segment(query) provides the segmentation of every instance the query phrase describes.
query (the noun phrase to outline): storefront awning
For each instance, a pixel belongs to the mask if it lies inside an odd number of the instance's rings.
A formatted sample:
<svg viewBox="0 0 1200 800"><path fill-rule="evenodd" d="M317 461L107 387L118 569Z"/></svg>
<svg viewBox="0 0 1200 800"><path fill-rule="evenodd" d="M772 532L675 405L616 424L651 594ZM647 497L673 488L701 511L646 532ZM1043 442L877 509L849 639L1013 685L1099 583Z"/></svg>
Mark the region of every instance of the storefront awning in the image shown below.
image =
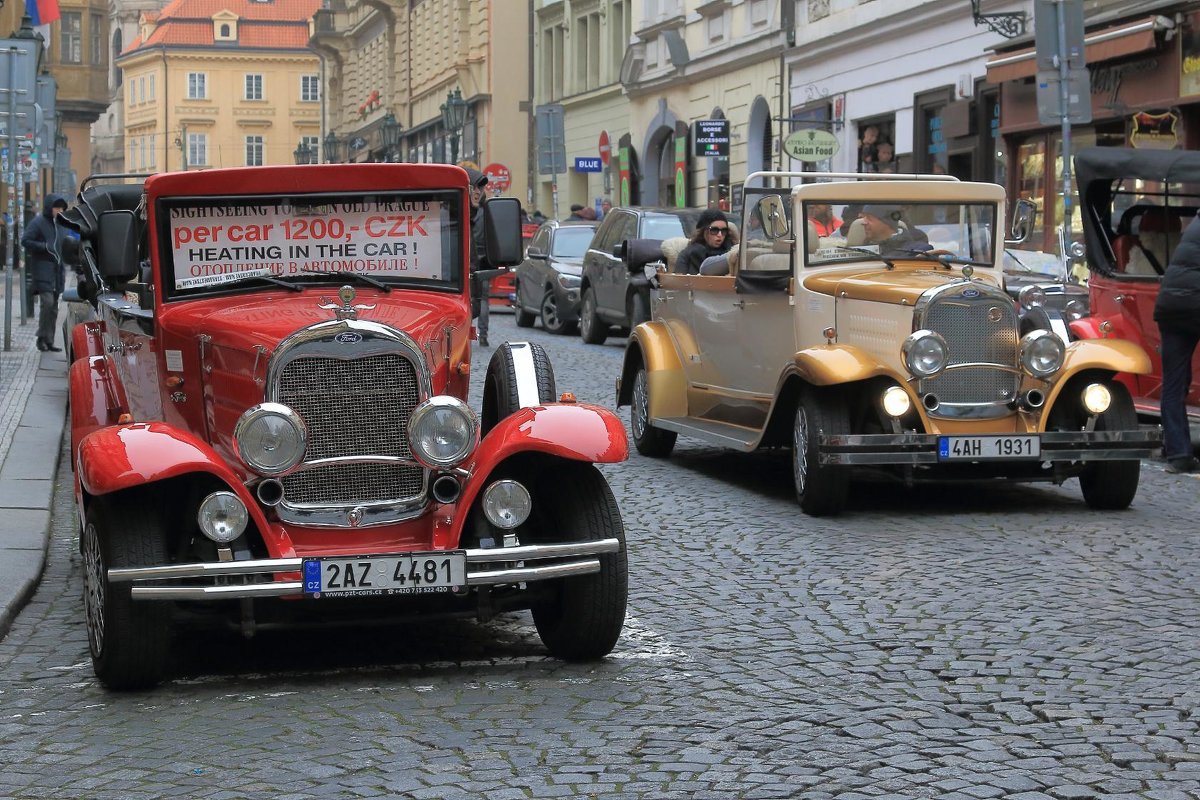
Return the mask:
<svg viewBox="0 0 1200 800"><path fill-rule="evenodd" d="M1155 47L1155 32L1173 26L1173 22L1165 17L1153 16L1136 21L1124 23L1085 35L1085 58L1088 65L1150 50ZM1034 47L1009 54L999 55L987 61L987 81L994 84L1035 76L1037 69Z"/></svg>

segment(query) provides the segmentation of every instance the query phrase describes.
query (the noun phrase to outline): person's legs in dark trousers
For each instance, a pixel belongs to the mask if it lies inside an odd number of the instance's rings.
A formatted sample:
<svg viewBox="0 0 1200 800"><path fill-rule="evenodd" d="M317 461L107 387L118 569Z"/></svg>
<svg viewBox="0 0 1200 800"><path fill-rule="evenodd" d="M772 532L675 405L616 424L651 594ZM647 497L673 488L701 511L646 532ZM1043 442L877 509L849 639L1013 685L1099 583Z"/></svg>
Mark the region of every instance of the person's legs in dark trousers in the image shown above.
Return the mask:
<svg viewBox="0 0 1200 800"><path fill-rule="evenodd" d="M1160 326L1162 345L1163 382L1160 400L1160 410L1164 436L1164 454L1170 464L1175 467L1191 468L1192 451L1186 407L1186 400L1192 377L1192 358L1200 337L1194 334Z"/></svg>
<svg viewBox="0 0 1200 800"><path fill-rule="evenodd" d="M37 296L39 303L39 314L37 332L38 346L40 350L57 351L61 349L54 346L55 331L58 313L57 293L52 291L38 291Z"/></svg>

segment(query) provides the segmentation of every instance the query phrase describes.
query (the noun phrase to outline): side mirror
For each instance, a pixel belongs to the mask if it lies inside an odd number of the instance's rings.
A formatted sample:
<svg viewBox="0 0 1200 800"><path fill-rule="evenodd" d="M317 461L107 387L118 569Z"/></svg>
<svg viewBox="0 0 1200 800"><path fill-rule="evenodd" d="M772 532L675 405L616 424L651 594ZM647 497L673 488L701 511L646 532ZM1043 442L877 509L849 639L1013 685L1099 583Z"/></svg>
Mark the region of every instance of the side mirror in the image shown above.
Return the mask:
<svg viewBox="0 0 1200 800"><path fill-rule="evenodd" d="M545 260L549 258L549 254L540 248L530 246L527 250L526 253L527 258L534 259Z"/></svg>
<svg viewBox="0 0 1200 800"><path fill-rule="evenodd" d="M487 260L491 267L506 267L518 265L523 259L520 212L520 203L514 198L495 198L484 203L482 207Z"/></svg>
<svg viewBox="0 0 1200 800"><path fill-rule="evenodd" d="M99 274L107 281L114 284L126 283L138 275L139 262L138 255L139 244L136 217L132 211L118 210L104 212L99 216L97 238L97 257Z"/></svg>
<svg viewBox="0 0 1200 800"><path fill-rule="evenodd" d="M1028 238L1032 231L1036 217L1037 207L1032 201L1025 199L1019 199L1016 203L1011 228L1011 238L1005 240L1005 244L1021 244Z"/></svg>
<svg viewBox="0 0 1200 800"><path fill-rule="evenodd" d="M778 239L789 235L790 231L785 200L780 195L768 195L759 200L757 209L764 233L769 239Z"/></svg>

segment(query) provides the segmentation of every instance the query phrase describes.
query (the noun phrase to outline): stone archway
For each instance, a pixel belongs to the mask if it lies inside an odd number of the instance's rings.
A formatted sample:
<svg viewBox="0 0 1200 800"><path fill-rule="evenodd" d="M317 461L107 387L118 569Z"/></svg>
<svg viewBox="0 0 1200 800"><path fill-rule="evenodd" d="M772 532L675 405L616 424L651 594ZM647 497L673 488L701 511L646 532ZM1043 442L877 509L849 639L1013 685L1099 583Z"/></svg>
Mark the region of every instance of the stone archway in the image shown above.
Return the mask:
<svg viewBox="0 0 1200 800"><path fill-rule="evenodd" d="M642 150L644 157L642 161L643 169L641 191L643 204L654 206L673 205L674 167L674 141L677 118L667 107L666 99L661 97L658 101L658 109L647 128L647 132Z"/></svg>

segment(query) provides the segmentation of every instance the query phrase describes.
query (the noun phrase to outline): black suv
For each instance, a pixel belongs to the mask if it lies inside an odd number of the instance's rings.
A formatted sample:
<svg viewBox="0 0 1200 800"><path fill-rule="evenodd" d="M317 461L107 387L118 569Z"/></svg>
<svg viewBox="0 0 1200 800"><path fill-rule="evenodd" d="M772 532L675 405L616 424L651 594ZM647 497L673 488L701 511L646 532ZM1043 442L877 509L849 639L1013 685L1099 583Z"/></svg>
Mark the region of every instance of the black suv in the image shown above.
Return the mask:
<svg viewBox="0 0 1200 800"><path fill-rule="evenodd" d="M635 276L621 256L623 242L635 239L652 239L660 241L676 237L691 236L702 209L621 207L611 209L601 223L583 259L580 318L580 333L586 343L599 344L605 341L612 326L630 328L650 318L648 286L638 286L643 280L640 270Z"/></svg>

